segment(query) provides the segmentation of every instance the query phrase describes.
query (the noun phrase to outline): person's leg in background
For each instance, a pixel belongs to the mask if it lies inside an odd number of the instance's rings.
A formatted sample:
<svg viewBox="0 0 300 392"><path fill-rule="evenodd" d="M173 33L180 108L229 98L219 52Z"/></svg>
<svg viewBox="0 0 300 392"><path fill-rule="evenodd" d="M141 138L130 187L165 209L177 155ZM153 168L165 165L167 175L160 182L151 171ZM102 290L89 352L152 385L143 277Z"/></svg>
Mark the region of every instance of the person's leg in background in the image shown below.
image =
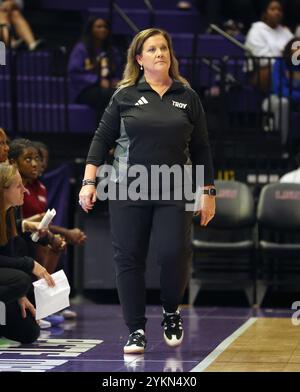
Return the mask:
<svg viewBox="0 0 300 392"><path fill-rule="evenodd" d="M123 201L117 200L109 202L109 207L111 224L112 242L116 273L116 279L119 298L121 305L125 322L129 329L130 334L140 331L145 331L146 318L145 315L145 297L146 293L145 284L145 262L148 250L152 221L152 207L149 203L141 201ZM129 342L128 346L124 348L124 352L128 353L137 352L143 352L145 347L140 347L134 342Z"/></svg>
<svg viewBox="0 0 300 392"><path fill-rule="evenodd" d="M18 9L14 9L11 13L11 21L15 29L18 36L19 37L24 40L24 41L29 48L33 48L36 42L36 40L29 24L26 20L22 14Z"/></svg>
<svg viewBox="0 0 300 392"><path fill-rule="evenodd" d="M8 28L3 26L3 27L0 28L0 40L2 40L6 46L7 45L9 44L9 30ZM8 13L0 10L0 24L4 24L10 26L10 22L8 17Z"/></svg>
<svg viewBox="0 0 300 392"><path fill-rule="evenodd" d="M262 108L265 113L269 115L273 115L274 121L274 125L268 130L273 130L281 132L281 141L282 145L286 145L288 139L289 129L289 115L290 109L289 100L285 97L280 97L272 93L268 98L265 98L262 104Z"/></svg>

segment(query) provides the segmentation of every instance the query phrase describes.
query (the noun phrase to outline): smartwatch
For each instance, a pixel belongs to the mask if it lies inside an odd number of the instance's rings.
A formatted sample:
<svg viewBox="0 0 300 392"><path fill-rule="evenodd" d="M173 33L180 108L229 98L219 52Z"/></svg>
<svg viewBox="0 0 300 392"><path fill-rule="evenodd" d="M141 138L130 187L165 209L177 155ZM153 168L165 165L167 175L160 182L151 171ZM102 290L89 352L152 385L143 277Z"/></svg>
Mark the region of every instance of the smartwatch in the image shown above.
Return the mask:
<svg viewBox="0 0 300 392"><path fill-rule="evenodd" d="M206 195L215 196L216 196L216 188L208 188L210 189L206 189L202 190L202 193Z"/></svg>

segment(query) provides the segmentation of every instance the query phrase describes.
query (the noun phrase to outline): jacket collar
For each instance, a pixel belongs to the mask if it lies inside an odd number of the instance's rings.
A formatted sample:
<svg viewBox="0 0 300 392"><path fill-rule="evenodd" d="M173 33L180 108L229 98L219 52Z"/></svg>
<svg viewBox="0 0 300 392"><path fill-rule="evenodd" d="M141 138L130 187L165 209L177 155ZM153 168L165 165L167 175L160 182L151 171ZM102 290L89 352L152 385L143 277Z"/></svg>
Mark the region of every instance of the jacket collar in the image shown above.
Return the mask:
<svg viewBox="0 0 300 392"><path fill-rule="evenodd" d="M144 75L142 75L137 84L137 90L142 91L153 91L153 90L150 85L146 82ZM184 90L184 86L183 85L180 81L176 80L173 79L173 82L168 91L168 92L173 91L180 90Z"/></svg>

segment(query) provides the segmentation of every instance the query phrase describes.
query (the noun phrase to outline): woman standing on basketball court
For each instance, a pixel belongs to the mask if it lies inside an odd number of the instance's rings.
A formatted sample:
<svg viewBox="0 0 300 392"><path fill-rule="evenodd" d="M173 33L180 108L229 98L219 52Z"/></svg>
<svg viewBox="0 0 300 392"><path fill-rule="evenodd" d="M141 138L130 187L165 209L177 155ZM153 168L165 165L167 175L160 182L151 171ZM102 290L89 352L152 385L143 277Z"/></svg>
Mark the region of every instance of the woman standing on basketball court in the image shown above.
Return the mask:
<svg viewBox="0 0 300 392"><path fill-rule="evenodd" d="M143 165L149 173L154 165L183 166L192 162L193 166L204 165L204 184L201 197L201 224L205 226L213 218L215 211L215 194L213 168L204 112L198 96L188 83L179 73L169 34L162 30L153 28L138 32L130 45L123 78L104 113L89 150L82 188L79 195L79 201L84 211L90 212L96 200L96 176L97 168L104 164L108 151L116 144L113 164L117 171L117 182L122 188L122 178L127 176L127 169L135 165ZM158 262L161 268L161 299L163 307L164 340L170 346L178 346L183 340L183 325L179 307L188 281L191 256L190 233L193 212L186 211L184 199L178 200L171 196L170 200L110 200L109 203L118 293L125 321L129 329L129 339L124 348L124 353L143 353L146 346L145 327L146 323L145 310L145 261L149 244L150 234L154 236Z"/></svg>

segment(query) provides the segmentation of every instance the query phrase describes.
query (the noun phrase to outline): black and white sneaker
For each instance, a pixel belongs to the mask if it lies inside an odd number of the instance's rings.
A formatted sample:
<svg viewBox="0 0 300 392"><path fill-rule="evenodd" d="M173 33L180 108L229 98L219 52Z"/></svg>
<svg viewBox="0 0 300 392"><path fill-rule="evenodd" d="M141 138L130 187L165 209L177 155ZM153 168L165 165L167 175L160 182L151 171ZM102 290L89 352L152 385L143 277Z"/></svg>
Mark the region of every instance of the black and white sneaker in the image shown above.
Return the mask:
<svg viewBox="0 0 300 392"><path fill-rule="evenodd" d="M164 318L161 324L164 328L164 339L167 345L173 347L179 346L182 342L184 336L183 325L183 321L178 310L174 313L163 313Z"/></svg>
<svg viewBox="0 0 300 392"><path fill-rule="evenodd" d="M140 354L144 353L146 347L147 341L143 330L141 329L140 329L130 334L127 342L125 346L124 347L124 353L127 354Z"/></svg>

